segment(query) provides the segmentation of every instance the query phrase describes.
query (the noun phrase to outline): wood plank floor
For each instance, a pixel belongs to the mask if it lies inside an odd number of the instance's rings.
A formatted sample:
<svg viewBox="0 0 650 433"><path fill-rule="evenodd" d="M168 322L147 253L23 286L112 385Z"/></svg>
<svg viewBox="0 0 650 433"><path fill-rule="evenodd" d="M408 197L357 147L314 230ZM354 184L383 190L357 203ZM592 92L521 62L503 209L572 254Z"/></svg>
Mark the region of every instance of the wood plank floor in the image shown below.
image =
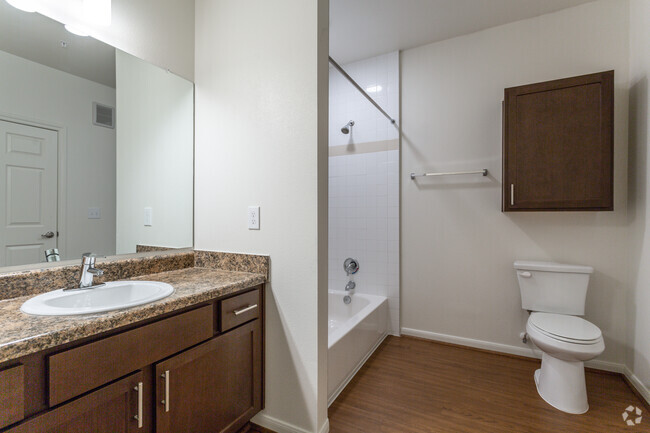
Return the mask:
<svg viewBox="0 0 650 433"><path fill-rule="evenodd" d="M587 381L590 409L585 415L569 415L552 408L538 396L532 375L539 366L539 361L511 357L406 337L388 337L329 409L330 433L373 433L494 432L575 433L650 432L650 412L619 375L587 372ZM641 425L630 427L623 422L622 413L630 405L638 406L645 412Z"/></svg>

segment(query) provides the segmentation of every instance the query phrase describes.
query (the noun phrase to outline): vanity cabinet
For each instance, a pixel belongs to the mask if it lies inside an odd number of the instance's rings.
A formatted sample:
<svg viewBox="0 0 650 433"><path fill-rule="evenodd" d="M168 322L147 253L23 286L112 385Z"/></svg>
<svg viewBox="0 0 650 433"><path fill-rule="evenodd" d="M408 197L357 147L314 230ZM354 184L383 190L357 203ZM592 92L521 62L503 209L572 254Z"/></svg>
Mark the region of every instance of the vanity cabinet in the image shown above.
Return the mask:
<svg viewBox="0 0 650 433"><path fill-rule="evenodd" d="M139 420L135 418L142 413L142 393L143 373L140 371L62 406L37 416L6 432L11 433L78 433L82 432L103 433L134 433L140 431Z"/></svg>
<svg viewBox="0 0 650 433"><path fill-rule="evenodd" d="M156 433L172 433L184 431L190 431L194 433L234 433L240 430L254 414L261 410L261 387L257 385L261 382L261 337L259 319L247 324L173 357L156 365Z"/></svg>
<svg viewBox="0 0 650 433"><path fill-rule="evenodd" d="M613 210L613 136L614 114L614 71L600 73L505 89L503 129L503 180L502 211L606 211Z"/></svg>
<svg viewBox="0 0 650 433"><path fill-rule="evenodd" d="M176 433L180 432L207 433L237 433L263 406L263 308L263 292L260 286L236 294L209 301L98 337L52 349L17 360L17 365L3 370L0 365L0 387L3 379L16 390L12 393L3 393L0 402L0 416L6 416L3 433Z"/></svg>
<svg viewBox="0 0 650 433"><path fill-rule="evenodd" d="M22 364L0 371L0 428L6 426L23 419L24 415L24 367Z"/></svg>

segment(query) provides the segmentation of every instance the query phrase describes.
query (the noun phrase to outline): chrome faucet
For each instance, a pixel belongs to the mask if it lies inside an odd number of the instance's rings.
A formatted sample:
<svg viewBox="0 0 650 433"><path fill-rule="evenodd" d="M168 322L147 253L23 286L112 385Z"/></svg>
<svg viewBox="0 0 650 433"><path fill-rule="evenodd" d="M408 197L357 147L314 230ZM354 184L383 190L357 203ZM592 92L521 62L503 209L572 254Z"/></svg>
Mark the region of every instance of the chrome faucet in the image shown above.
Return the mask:
<svg viewBox="0 0 650 433"><path fill-rule="evenodd" d="M350 281L346 284L345 288L345 292L346 291L354 290L356 286L356 283L354 281Z"/></svg>
<svg viewBox="0 0 650 433"><path fill-rule="evenodd" d="M93 280L94 276L102 276L104 272L100 269L95 268L96 259L98 256L94 254L90 253L84 253L82 256L81 269L81 273L80 280L79 289L86 289L100 287L105 284L93 285Z"/></svg>

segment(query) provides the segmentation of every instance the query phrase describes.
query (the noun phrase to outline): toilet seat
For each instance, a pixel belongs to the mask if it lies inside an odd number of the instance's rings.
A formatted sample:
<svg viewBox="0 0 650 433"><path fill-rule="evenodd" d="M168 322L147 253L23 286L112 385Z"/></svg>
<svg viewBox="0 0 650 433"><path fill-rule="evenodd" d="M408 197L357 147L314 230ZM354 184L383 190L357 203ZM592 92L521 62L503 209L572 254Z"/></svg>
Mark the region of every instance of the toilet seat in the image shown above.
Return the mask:
<svg viewBox="0 0 650 433"><path fill-rule="evenodd" d="M597 344L602 338L602 332L597 326L580 317L567 315L550 313L535 312L530 315L528 322L531 326L546 336L555 340L575 344L586 345Z"/></svg>

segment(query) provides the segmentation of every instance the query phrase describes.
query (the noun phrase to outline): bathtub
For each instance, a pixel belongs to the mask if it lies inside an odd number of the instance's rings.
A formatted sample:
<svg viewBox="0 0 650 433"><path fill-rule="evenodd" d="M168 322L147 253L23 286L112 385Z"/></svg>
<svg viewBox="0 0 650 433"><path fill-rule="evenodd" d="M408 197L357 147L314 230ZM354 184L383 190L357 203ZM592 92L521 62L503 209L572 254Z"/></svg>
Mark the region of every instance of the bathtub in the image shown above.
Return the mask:
<svg viewBox="0 0 650 433"><path fill-rule="evenodd" d="M387 335L388 325L388 302L387 297L361 294L353 294L351 303L347 305L342 300L347 293L343 291L328 291L328 320L329 324L328 335L328 406L332 403Z"/></svg>

